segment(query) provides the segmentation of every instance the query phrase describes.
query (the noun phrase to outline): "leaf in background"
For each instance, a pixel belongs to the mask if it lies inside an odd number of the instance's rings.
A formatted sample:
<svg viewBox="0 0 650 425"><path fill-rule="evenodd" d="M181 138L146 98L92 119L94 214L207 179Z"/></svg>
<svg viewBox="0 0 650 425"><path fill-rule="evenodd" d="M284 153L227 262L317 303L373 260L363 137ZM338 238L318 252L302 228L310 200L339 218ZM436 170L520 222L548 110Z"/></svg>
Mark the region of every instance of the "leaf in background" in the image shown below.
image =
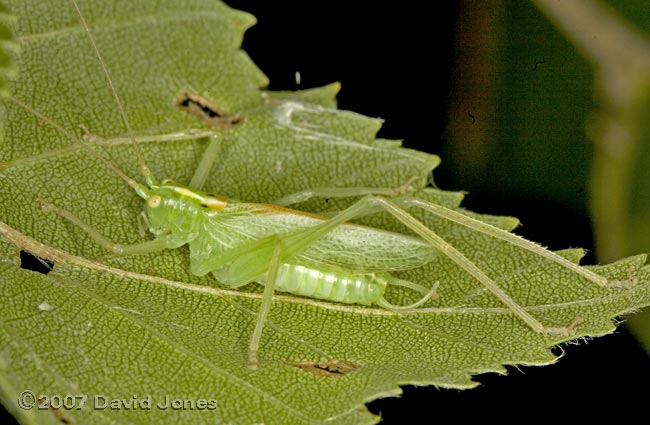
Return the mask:
<svg viewBox="0 0 650 425"><path fill-rule="evenodd" d="M137 218L143 203L130 188L82 145L80 123L104 139L101 151L133 177L139 178L137 161L98 61L70 3L20 2L11 6L19 18L15 31L21 46L21 79L11 86L12 100L5 102L8 127L0 151L7 166L1 173L0 214L2 241L0 328L0 398L21 421L42 422L62 414L79 423L130 422L231 423L369 423L379 420L362 407L369 400L399 393L399 385L410 383L457 388L473 388L472 374L491 371L502 372L511 364L547 364L556 360L549 348L568 338L538 335L442 254L427 266L397 274L427 286L440 281L439 298L421 310L400 313L277 294L263 335L258 372L246 368L246 351L259 307L260 289L253 284L238 291L226 290L213 280L190 275L186 248L148 255L111 258L76 227L56 215L43 213L36 200L42 198L70 211L122 244L140 241ZM257 92L266 80L238 48L242 33L254 20L215 1L154 3L97 1L80 4L126 108L126 113L155 176L189 180L212 133L224 137L218 163L213 166L206 189L231 197L253 201L270 201L302 189L323 186L398 186L415 176L419 197L457 210L463 195L424 187L439 158L399 147L398 142L374 139L381 123L354 113L332 109L336 85L289 95ZM493 278L497 284L548 326L563 326L581 318L575 337L613 332L613 317L650 303L650 270L643 255L591 270L611 279L637 283L633 288L602 288L558 265L512 245L450 221L414 212L421 220ZM213 101L226 112L243 114L243 126L228 130L211 128L173 107L179 93L189 89ZM21 411L14 402L25 388L40 394L87 394L91 399L82 410ZM151 395L153 409L92 410L92 398L97 395L127 400ZM17 247L54 261L54 270L46 276L19 269ZM179 400L216 400L216 409L156 409L167 395ZM328 213L350 204L354 199L315 199L298 205L303 210ZM517 225L516 219L466 214L508 231ZM404 229L383 214L366 218L362 222L397 231ZM413 294L390 287L387 297L396 304L410 302ZM583 254L579 249L559 253L576 263Z"/></svg>
<svg viewBox="0 0 650 425"><path fill-rule="evenodd" d="M596 235L598 257L602 261L610 261L631 254L650 250L650 162L650 126L647 121L650 114L650 40L648 32L650 9L647 2L630 1L619 5L628 17L636 21L636 28L620 17L617 10L597 2L588 3L580 2L565 4L543 0L537 0L538 6L590 62L596 75L595 91L599 96L601 108L590 123L589 129L596 147L592 176L592 208ZM650 353L650 313L646 311L630 319L629 326Z"/></svg>

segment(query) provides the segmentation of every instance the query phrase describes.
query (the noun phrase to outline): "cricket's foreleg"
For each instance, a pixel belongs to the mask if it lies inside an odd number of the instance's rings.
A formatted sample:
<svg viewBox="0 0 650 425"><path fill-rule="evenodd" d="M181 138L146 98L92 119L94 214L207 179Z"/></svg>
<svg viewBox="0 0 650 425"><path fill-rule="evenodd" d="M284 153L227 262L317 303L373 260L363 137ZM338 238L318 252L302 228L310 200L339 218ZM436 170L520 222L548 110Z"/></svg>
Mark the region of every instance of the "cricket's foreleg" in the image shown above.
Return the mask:
<svg viewBox="0 0 650 425"><path fill-rule="evenodd" d="M358 197L370 195L392 197L402 195L413 191L417 189L414 184L418 177L414 176L409 179L401 186L392 188L372 187L351 187L347 188L325 187L304 190L299 192L288 195L280 199L271 202L272 204L285 207L296 203L303 202L315 197L324 198Z"/></svg>
<svg viewBox="0 0 650 425"><path fill-rule="evenodd" d="M141 254L159 251L169 248L174 248L183 244L175 238L172 238L171 235L159 237L155 239L140 243L127 245L116 243L103 235L96 229L83 221L70 212L47 202L39 198L39 202L45 212L53 212L69 221L84 231L97 243L104 248L116 255L132 255Z"/></svg>
<svg viewBox="0 0 650 425"><path fill-rule="evenodd" d="M259 367L258 357L257 355L264 325L270 309L278 274L278 270L280 266L281 252L281 245L278 240L274 245L272 257L269 266L269 270L265 282L265 287L263 293L260 309L257 316L256 324L249 347L248 360L248 367L256 371Z"/></svg>

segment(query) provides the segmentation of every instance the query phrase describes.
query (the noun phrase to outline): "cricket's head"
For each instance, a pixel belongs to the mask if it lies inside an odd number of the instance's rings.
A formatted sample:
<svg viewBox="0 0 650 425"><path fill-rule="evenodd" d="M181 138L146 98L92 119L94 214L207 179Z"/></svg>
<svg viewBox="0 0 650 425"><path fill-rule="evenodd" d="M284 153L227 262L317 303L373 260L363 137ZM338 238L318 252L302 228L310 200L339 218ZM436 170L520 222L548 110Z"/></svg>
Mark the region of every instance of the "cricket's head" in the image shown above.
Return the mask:
<svg viewBox="0 0 650 425"><path fill-rule="evenodd" d="M189 188L167 179L158 184L154 183L138 194L146 200L146 215L150 231L157 235L178 231L185 232L190 231L198 215L207 212L219 212L227 206L227 200L222 197Z"/></svg>

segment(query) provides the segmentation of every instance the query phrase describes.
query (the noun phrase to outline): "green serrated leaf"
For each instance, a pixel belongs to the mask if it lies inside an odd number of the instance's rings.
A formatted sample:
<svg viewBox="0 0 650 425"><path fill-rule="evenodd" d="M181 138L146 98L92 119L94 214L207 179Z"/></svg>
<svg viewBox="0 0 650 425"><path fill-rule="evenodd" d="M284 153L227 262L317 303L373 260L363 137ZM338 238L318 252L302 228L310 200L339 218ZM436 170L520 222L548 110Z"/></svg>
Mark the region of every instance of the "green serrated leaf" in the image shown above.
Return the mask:
<svg viewBox="0 0 650 425"><path fill-rule="evenodd" d="M138 221L143 201L85 145L93 142L100 153L136 179L141 179L130 139L98 59L70 2L21 1L11 7L19 18L15 30L20 43L22 76L11 88L12 97L4 103L9 120L0 153L6 165L0 175L1 286L0 327L0 399L23 423L64 420L80 423L315 423L371 423L379 420L362 407L365 402L401 392L398 386L409 383L471 389L473 373L503 372L506 364L549 364L557 359L549 349L570 337L537 334L444 254L423 267L394 274L429 287L440 281L439 297L420 309L404 312L324 302L277 293L263 334L258 372L246 368L247 348L261 302L257 285L229 291L212 278L191 276L186 247L154 254L112 258L71 222L41 209L39 198L73 213L118 243L142 242ZM155 176L188 183L212 134L223 138L218 162L212 167L206 189L232 198L265 203L309 187L400 187L411 180L417 197L500 229L513 229L517 219L472 214L458 208L463 194L425 187L439 158L374 138L381 122L354 113L333 109L337 85L292 94L259 92L266 80L239 49L242 33L254 20L217 2L82 2L81 6L123 104L131 127ZM413 215L469 259L546 326L576 325L574 338L612 333L614 317L650 303L650 268L642 255L591 270L626 286L601 287L565 267L495 236L496 229L485 232L435 215L412 211ZM188 90L207 99L227 114L241 114L244 124L235 128L212 127L174 106L179 94ZM22 410L15 405L22 390L47 395L87 395L87 405L81 409ZM54 261L54 270L45 276L17 268L17 247ZM312 199L295 206L302 210L332 215L356 199ZM400 232L409 231L384 213L362 219L362 223ZM147 401L150 396L152 408L92 409L108 400ZM414 301L412 292L389 287L387 298L398 305ZM158 408L169 397L215 407ZM557 253L575 264L580 260L581 249ZM84 142L82 125L94 136Z"/></svg>

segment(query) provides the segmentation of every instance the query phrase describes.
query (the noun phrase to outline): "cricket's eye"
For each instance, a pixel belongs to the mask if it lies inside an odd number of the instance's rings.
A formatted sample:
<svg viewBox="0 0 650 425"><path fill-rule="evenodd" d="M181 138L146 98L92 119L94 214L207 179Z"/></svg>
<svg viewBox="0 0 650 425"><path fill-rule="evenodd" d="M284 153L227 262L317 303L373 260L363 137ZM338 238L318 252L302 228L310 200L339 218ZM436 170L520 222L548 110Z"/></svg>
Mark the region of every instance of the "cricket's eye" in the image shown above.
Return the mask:
<svg viewBox="0 0 650 425"><path fill-rule="evenodd" d="M162 202L162 199L160 195L152 195L147 199L147 203L148 207L152 208L156 208L160 206Z"/></svg>
<svg viewBox="0 0 650 425"><path fill-rule="evenodd" d="M163 179L161 183L164 184L170 184L174 181L172 179L168 178L164 179Z"/></svg>

